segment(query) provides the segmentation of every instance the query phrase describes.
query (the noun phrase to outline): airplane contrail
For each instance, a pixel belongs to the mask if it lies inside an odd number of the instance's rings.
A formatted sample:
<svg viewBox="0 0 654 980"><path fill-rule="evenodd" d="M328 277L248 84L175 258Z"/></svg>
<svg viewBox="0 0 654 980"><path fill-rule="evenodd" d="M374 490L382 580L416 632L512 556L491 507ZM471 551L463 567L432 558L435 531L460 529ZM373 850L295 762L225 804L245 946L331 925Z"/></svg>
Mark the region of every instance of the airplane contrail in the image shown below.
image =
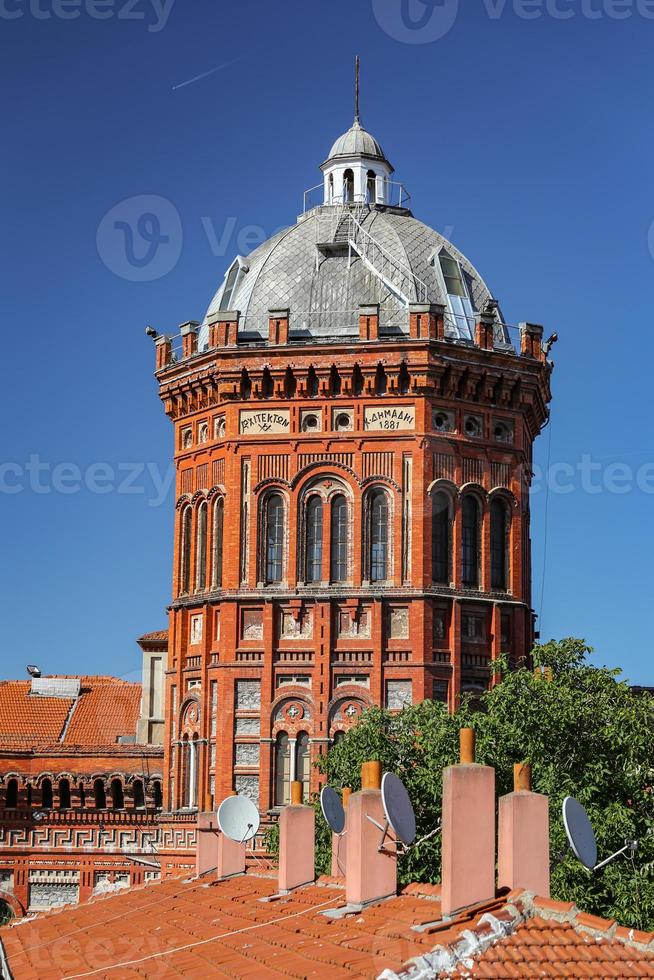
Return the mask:
<svg viewBox="0 0 654 980"><path fill-rule="evenodd" d="M233 64L242 60L242 58L237 58L221 64L207 71L171 87L173 91L177 90L203 79Z"/></svg>

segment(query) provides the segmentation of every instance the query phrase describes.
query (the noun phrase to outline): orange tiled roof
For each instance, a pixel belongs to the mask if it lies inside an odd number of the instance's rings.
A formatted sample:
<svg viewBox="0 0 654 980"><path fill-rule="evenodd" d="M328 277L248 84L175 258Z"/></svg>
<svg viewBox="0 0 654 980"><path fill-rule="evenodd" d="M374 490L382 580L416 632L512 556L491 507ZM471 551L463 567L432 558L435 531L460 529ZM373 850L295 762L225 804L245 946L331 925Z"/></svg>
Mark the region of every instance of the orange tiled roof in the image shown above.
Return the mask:
<svg viewBox="0 0 654 980"><path fill-rule="evenodd" d="M81 680L80 695L77 699L31 695L31 681L0 681L0 749L27 749L59 743L70 745L115 745L118 735L134 735L140 710L141 685L126 682L114 677L96 676L83 676Z"/></svg>
<svg viewBox="0 0 654 980"><path fill-rule="evenodd" d="M0 935L12 974L22 980L50 980L91 976L108 980L133 980L158 977L174 978L245 977L262 980L284 977L377 978L479 977L483 978L580 977L654 977L654 935L631 932L610 922L581 914L574 906L536 898L520 891L466 911L449 922L441 922L439 888L413 884L398 896L343 919L328 919L320 912L345 905L342 885L329 878L268 902L276 893L276 878L259 872L219 883L201 879L169 879L62 911L55 912L0 930Z"/></svg>
<svg viewBox="0 0 654 980"><path fill-rule="evenodd" d="M86 745L91 744L108 745L116 743L119 736L135 734L140 711L142 688L140 684L127 682L114 678L83 677L81 685L82 695L72 715L64 740L66 744Z"/></svg>
<svg viewBox="0 0 654 980"><path fill-rule="evenodd" d="M138 643L145 642L164 642L168 640L168 629L146 633L137 640Z"/></svg>

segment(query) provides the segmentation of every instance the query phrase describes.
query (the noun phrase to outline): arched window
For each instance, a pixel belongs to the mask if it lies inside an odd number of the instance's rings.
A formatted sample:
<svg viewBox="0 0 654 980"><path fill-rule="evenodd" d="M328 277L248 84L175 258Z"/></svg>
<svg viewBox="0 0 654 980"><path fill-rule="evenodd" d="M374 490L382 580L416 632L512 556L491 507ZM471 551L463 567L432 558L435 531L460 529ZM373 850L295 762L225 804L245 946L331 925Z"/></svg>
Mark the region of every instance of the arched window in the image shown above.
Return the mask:
<svg viewBox="0 0 654 980"><path fill-rule="evenodd" d="M252 383L247 369L243 368L241 373L240 390L240 395L242 400L246 400L250 398L252 393Z"/></svg>
<svg viewBox="0 0 654 980"><path fill-rule="evenodd" d="M432 573L433 581L442 584L450 584L450 503L448 495L443 492L438 492L433 496L432 515Z"/></svg>
<svg viewBox="0 0 654 980"><path fill-rule="evenodd" d="M93 785L95 809L107 809L106 792L104 782L99 778L94 781Z"/></svg>
<svg viewBox="0 0 654 980"><path fill-rule="evenodd" d="M190 506L186 506L182 513L180 521L180 594L188 594L190 587L191 547L192 523L192 511Z"/></svg>
<svg viewBox="0 0 654 980"><path fill-rule="evenodd" d="M306 508L306 567L305 580L312 583L322 581L322 547L323 525L323 506L321 498L315 495L309 498Z"/></svg>
<svg viewBox="0 0 654 980"><path fill-rule="evenodd" d="M347 581L348 576L347 559L349 526L347 501L344 495L339 494L333 498L331 506L331 581L337 583Z"/></svg>
<svg viewBox="0 0 654 980"><path fill-rule="evenodd" d="M354 173L350 168L344 171L343 180L343 203L352 203L354 200Z"/></svg>
<svg viewBox="0 0 654 980"><path fill-rule="evenodd" d="M367 172L366 187L366 199L367 203L376 203L377 196L376 183L376 176L374 171L370 170Z"/></svg>
<svg viewBox="0 0 654 980"><path fill-rule="evenodd" d="M472 588L479 588L480 516L478 500L471 494L464 496L461 507L462 521L462 577L463 585Z"/></svg>
<svg viewBox="0 0 654 980"><path fill-rule="evenodd" d="M303 784L303 802L307 802L309 798L310 784L310 758L309 737L306 732L298 733L295 750L296 757L295 774L295 779Z"/></svg>
<svg viewBox="0 0 654 980"><path fill-rule="evenodd" d="M284 396L287 398L291 398L295 396L297 389L297 382L294 374L290 366L288 366L285 373L284 382Z"/></svg>
<svg viewBox="0 0 654 980"><path fill-rule="evenodd" d="M64 778L59 781L59 809L70 809L71 805L71 789L69 779Z"/></svg>
<svg viewBox="0 0 654 980"><path fill-rule="evenodd" d="M338 370L335 365L332 365L330 372L330 379L329 383L330 395L335 396L340 395L342 388L341 378Z"/></svg>
<svg viewBox="0 0 654 980"><path fill-rule="evenodd" d="M207 505L204 501L198 508L197 517L196 560L196 591L203 591L206 587L206 569L207 547Z"/></svg>
<svg viewBox="0 0 654 980"><path fill-rule="evenodd" d="M381 488L372 492L369 504L368 522L369 526L369 554L370 582L379 582L388 580L389 562L389 508L387 494Z"/></svg>
<svg viewBox="0 0 654 980"><path fill-rule="evenodd" d="M382 395L387 392L387 376L382 364L378 364L375 376L375 394Z"/></svg>
<svg viewBox="0 0 654 980"><path fill-rule="evenodd" d="M161 809L163 804L163 798L162 794L161 781L155 780L152 787L153 799L155 809Z"/></svg>
<svg viewBox="0 0 654 980"><path fill-rule="evenodd" d="M496 590L506 590L508 586L508 516L505 501L496 497L491 503L490 510L490 540L491 562L491 589Z"/></svg>
<svg viewBox="0 0 654 980"><path fill-rule="evenodd" d="M308 397L317 397L319 390L319 385L317 376L314 368L311 364L307 373L307 393Z"/></svg>
<svg viewBox="0 0 654 980"><path fill-rule="evenodd" d="M335 746L341 742L344 737L345 733L343 730L338 730L333 733L332 745Z"/></svg>
<svg viewBox="0 0 654 980"><path fill-rule="evenodd" d="M224 499L220 495L216 500L214 505L213 522L213 531L212 582L213 588L219 588L222 584L223 548L224 516Z"/></svg>
<svg viewBox="0 0 654 980"><path fill-rule="evenodd" d="M411 378L407 367L406 362L402 362L398 377L398 387L401 394L405 395L409 393L411 384Z"/></svg>
<svg viewBox="0 0 654 980"><path fill-rule="evenodd" d="M268 398L272 397L274 393L274 384L272 376L269 369L266 367L263 372L262 379L262 391L263 397Z"/></svg>
<svg viewBox="0 0 654 980"><path fill-rule="evenodd" d="M327 203L332 205L334 194L334 181L333 174L329 174L327 188Z"/></svg>
<svg viewBox="0 0 654 980"><path fill-rule="evenodd" d="M120 810L124 809L124 795L122 783L119 778L114 778L111 782L111 787L110 787L112 802L112 808L115 810Z"/></svg>
<svg viewBox="0 0 654 980"><path fill-rule="evenodd" d="M266 503L266 529L265 580L267 584L281 583L283 576L284 524L284 504L282 496L275 492L268 499Z"/></svg>
<svg viewBox="0 0 654 980"><path fill-rule="evenodd" d="M44 778L41 782L41 804L44 809L51 809L53 806L53 790L51 778Z"/></svg>
<svg viewBox="0 0 654 980"><path fill-rule="evenodd" d="M364 380L362 372L358 364L355 364L352 375L352 388L354 395L358 396L363 393L364 384Z"/></svg>
<svg viewBox="0 0 654 980"><path fill-rule="evenodd" d="M287 805L290 800L290 748L288 735L283 732L277 735L275 746L275 793L274 797L276 806L280 806Z"/></svg>
<svg viewBox="0 0 654 980"><path fill-rule="evenodd" d="M5 798L5 808L10 809L16 809L18 804L18 782L16 778L10 778L7 783Z"/></svg>
<svg viewBox="0 0 654 980"><path fill-rule="evenodd" d="M133 804L135 809L145 809L145 798L143 782L140 780L135 780L132 785Z"/></svg>
<svg viewBox="0 0 654 980"><path fill-rule="evenodd" d="M84 785L81 781L78 785L78 790L79 802L81 809L85 808L86 800L86 795Z"/></svg>

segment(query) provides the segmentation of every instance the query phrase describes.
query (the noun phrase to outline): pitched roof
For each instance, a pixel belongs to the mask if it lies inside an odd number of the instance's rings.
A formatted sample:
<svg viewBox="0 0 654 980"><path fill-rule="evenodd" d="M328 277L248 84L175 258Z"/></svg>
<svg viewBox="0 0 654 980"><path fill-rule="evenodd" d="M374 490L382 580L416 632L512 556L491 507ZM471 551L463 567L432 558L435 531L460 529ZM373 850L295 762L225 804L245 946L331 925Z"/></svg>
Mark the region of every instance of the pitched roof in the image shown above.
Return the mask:
<svg viewBox="0 0 654 980"><path fill-rule="evenodd" d="M582 914L573 905L535 898L529 892L516 892L468 910L447 923L441 920L438 886L411 885L396 897L339 920L327 918L321 912L345 905L342 881L326 879L278 898L276 877L259 872L217 883L204 879L168 879L62 911L53 912L0 930L0 935L12 975L26 979L92 976L109 980L156 977L205 977L221 975L269 980L282 977L376 977L426 980L430 977L528 978L533 977L654 977L654 935L628 931L611 922Z"/></svg>
<svg viewBox="0 0 654 980"><path fill-rule="evenodd" d="M120 735L134 735L140 710L141 685L106 676L82 676L80 680L80 697L46 696L31 694L31 681L0 681L0 749L31 749L39 746L56 744L75 745L114 745Z"/></svg>
<svg viewBox="0 0 654 980"><path fill-rule="evenodd" d="M148 643L159 642L163 643L168 641L168 629L164 630L160 630L147 633L138 638L137 643Z"/></svg>

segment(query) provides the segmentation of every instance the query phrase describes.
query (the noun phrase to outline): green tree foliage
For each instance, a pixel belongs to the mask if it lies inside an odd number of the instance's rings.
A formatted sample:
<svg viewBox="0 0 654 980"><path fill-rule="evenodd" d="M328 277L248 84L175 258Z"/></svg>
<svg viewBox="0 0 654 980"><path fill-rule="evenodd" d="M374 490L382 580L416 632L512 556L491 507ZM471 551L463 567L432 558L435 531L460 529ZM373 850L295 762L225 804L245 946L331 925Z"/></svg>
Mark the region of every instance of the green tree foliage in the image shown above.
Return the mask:
<svg viewBox="0 0 654 980"><path fill-rule="evenodd" d="M332 786L359 789L361 763L374 758L403 779L415 805L419 837L434 829L441 815L442 769L458 761L458 730L463 727L474 727L477 735L477 761L495 767L498 796L513 790L513 763L530 762L534 789L550 798L552 894L556 899L575 901L581 909L643 929L654 930L654 841L651 834L654 811L652 741L654 734L654 699L632 693L617 671L588 664L590 650L582 640L568 639L536 647L534 654L535 671L524 669L504 672L502 681L481 698L481 710L475 710L467 699L456 714L450 717L442 704L427 701L395 714L373 707L318 764ZM590 875L567 851L560 807L566 794L576 796L586 808L596 832L600 860L621 847L628 836L639 839L639 847L634 861L621 857L605 869ZM435 836L399 860L400 880L440 881L440 836ZM322 817L318 818L320 869L327 869L329 838Z"/></svg>

